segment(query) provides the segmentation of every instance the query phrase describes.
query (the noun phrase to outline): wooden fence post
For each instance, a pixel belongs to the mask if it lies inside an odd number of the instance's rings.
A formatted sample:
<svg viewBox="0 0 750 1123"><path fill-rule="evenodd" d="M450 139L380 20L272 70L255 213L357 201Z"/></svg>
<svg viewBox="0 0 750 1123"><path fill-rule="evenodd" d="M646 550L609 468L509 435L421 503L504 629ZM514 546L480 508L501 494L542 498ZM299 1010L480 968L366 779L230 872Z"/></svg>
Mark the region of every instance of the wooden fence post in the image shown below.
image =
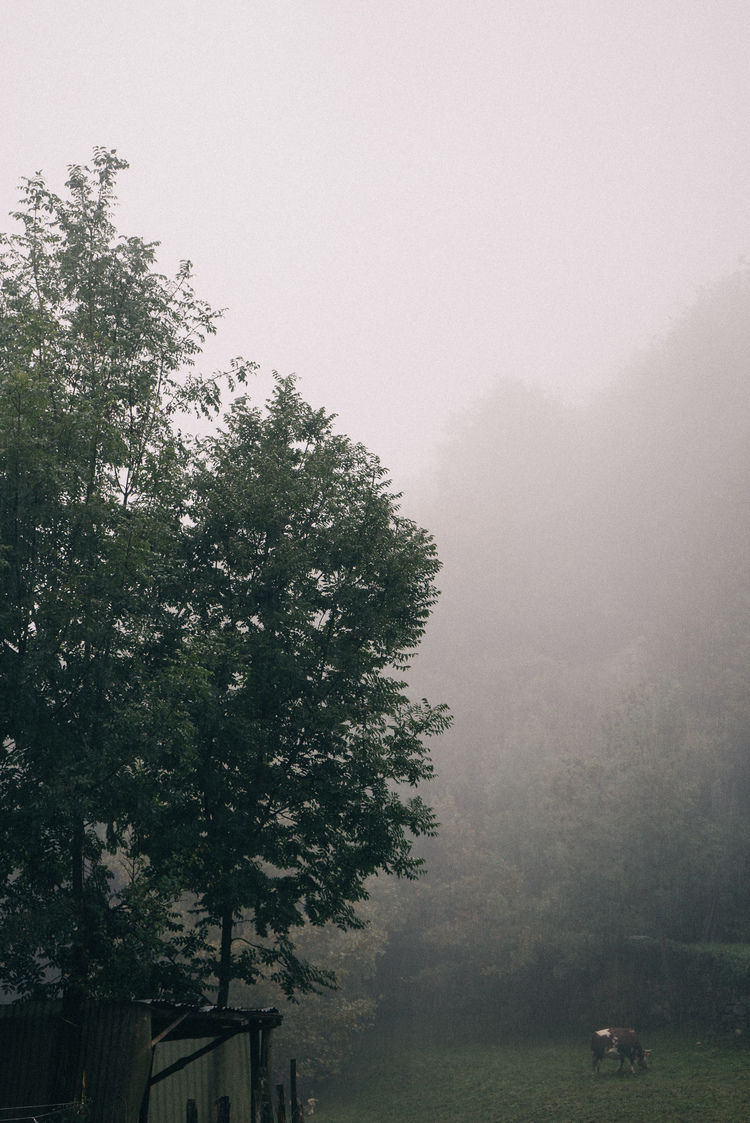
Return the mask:
<svg viewBox="0 0 750 1123"><path fill-rule="evenodd" d="M264 1026L261 1031L260 1054L261 1084L261 1096L262 1108L261 1117L262 1123L273 1123L272 1076L272 1029Z"/></svg>
<svg viewBox="0 0 750 1123"><path fill-rule="evenodd" d="M277 1123L286 1123L285 1096L283 1083L276 1086L277 1094Z"/></svg>
<svg viewBox="0 0 750 1123"><path fill-rule="evenodd" d="M290 1092L291 1102L290 1106L291 1114L291 1123L301 1123L297 1090L297 1076L296 1059L290 1059Z"/></svg>
<svg viewBox="0 0 750 1123"><path fill-rule="evenodd" d="M216 1100L216 1123L230 1123L230 1099L226 1096L222 1096Z"/></svg>
<svg viewBox="0 0 750 1123"><path fill-rule="evenodd" d="M249 1032L251 1071L251 1123L261 1123L261 1099L260 1088L261 1084L260 1061L260 1031L256 1026L252 1026Z"/></svg>
<svg viewBox="0 0 750 1123"><path fill-rule="evenodd" d="M196 1102L192 1099L188 1099L186 1103L186 1123L198 1123L198 1118Z"/></svg>

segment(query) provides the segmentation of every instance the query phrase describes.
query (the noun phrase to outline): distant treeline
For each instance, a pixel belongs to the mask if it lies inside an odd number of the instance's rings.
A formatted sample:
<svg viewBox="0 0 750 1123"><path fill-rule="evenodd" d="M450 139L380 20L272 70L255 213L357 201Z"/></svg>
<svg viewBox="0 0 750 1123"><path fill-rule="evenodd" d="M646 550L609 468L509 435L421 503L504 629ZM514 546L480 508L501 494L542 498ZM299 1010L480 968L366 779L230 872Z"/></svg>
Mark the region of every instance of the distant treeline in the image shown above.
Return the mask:
<svg viewBox="0 0 750 1123"><path fill-rule="evenodd" d="M744 270L701 295L691 313L586 409L573 408L517 383L503 383L444 451L431 512L424 512L444 559L443 595L419 662L420 687L447 698L456 714L455 728L438 750L443 829L439 840L424 847L430 870L416 897L404 899L410 915L383 964L383 978L418 987L428 1003L506 1007L506 1016L560 1014L561 1003L577 1016L674 1018L701 1003L677 994L669 944L739 943L750 934L750 696L750 274ZM636 997L632 975L646 970L633 948L657 946L649 992Z"/></svg>
<svg viewBox="0 0 750 1123"><path fill-rule="evenodd" d="M417 887L375 896L381 936L378 978L368 991L384 1013L428 1014L434 1020L491 1015L512 1023L576 1018L586 1022L656 1023L694 1014L723 1016L750 994L746 956L715 947L747 942L750 931L750 420L750 273L742 271L701 295L689 315L585 409L565 404L519 382L502 382L445 447L421 520L435 533L443 565L441 599L417 662L415 692L447 699L456 724L436 750L438 780L429 787L442 824L439 838L421 844L429 872Z"/></svg>

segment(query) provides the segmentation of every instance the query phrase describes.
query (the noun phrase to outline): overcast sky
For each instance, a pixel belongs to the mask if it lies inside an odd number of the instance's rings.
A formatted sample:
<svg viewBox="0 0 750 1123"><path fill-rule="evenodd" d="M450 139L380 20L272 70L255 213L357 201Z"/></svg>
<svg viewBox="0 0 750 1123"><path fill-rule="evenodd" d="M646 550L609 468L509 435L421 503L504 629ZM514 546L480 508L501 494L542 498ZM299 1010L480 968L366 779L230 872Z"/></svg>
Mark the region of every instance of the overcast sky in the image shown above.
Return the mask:
<svg viewBox="0 0 750 1123"><path fill-rule="evenodd" d="M610 376L689 305L699 287L730 271L750 248L750 4L745 0L212 0L0 0L0 216L15 208L19 178L41 169L61 188L67 164L87 162L95 144L115 149L132 164L120 181L120 230L162 241L161 265L170 271L185 256L194 262L198 295L229 311L209 363L217 367L237 353L301 377L304 396L340 414L340 427L379 454L401 483L426 467L453 411L478 400L498 376L518 376L576 393Z"/></svg>

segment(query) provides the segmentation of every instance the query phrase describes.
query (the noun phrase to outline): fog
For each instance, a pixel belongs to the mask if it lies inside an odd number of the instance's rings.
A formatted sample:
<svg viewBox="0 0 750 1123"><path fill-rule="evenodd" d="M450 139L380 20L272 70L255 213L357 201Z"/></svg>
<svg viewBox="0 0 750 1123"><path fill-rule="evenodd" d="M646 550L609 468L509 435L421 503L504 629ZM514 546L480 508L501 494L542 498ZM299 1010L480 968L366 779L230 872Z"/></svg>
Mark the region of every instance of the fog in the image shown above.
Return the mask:
<svg viewBox="0 0 750 1123"><path fill-rule="evenodd" d="M299 373L306 396L338 413L344 430L379 454L403 486L427 472L454 414L508 376L553 388L576 400L612 377L691 303L698 288L723 276L750 247L750 140L745 125L750 98L747 50L750 16L742 0L515 1L447 0L221 0L210 6L191 0L127 0L112 6L89 0L32 0L4 6L0 56L0 214L13 210L19 178L41 169L61 187L66 164L89 160L94 144L114 148L132 164L120 182L121 230L161 241L164 269L191 258L200 296L229 311L206 361L220 367L238 353L263 364L256 393L263 396L273 368Z"/></svg>
<svg viewBox="0 0 750 1123"><path fill-rule="evenodd" d="M624 687L645 679L689 689L693 704L706 681L714 688L734 659L736 674L745 659L748 448L750 421L749 274L744 267L701 295L684 318L584 407L574 407L520 382L499 383L442 447L430 493L421 495L423 519L436 534L443 563L442 597L419 658L419 675L426 685L460 699L457 716L486 724L501 739L526 681L531 693L523 699L527 720L544 712L549 688L554 708L546 719L564 739L569 708L578 707L576 721L593 719Z"/></svg>
<svg viewBox="0 0 750 1123"><path fill-rule="evenodd" d="M377 1004L377 1033L407 1026L419 1034L495 1040L502 1032L573 1025L579 1033L609 1023L636 1025L647 1031L688 1020L739 1039L748 1032L750 892L750 707L746 690L750 654L750 455L750 268L743 266L703 291L679 319L586 403L573 403L518 380L500 381L457 421L436 455L435 469L410 498L418 518L434 531L443 563L442 594L411 675L414 693L451 704L455 725L433 748L438 776L424 793L435 805L442 825L438 837L418 844L427 869L418 884L373 885L369 942L356 947L357 962L375 978L359 979L354 993ZM345 1039L344 998L325 1011ZM294 1025L309 1025L305 1006Z"/></svg>
<svg viewBox="0 0 750 1123"><path fill-rule="evenodd" d="M430 873L416 886L378 888L371 902L371 940L355 947L363 1003L448 1017L492 1011L512 1025L527 1019L671 1020L697 1000L674 986L664 958L695 944L745 942L750 915L748 708L750 361L750 132L750 13L740 0L446 2L442 0L218 0L217 4L29 0L5 8L0 53L0 211L12 211L19 179L41 168L61 190L67 163L86 163L95 144L115 149L132 164L120 181L120 230L160 241L164 270L190 257L198 294L228 312L205 363L220 368L238 353L262 365L253 396L264 396L273 370L298 373L303 395L339 415L340 428L379 455L404 493L404 510L434 532L443 563L441 598L412 674L413 692L452 706L456 725L433 750L439 775L432 787L443 830L422 848Z"/></svg>
<svg viewBox="0 0 750 1123"><path fill-rule="evenodd" d="M504 1024L606 1020L616 1010L628 1024L660 1025L689 1016L716 1019L721 1003L747 991L746 969L723 975L706 949L747 942L750 842L746 811L750 787L750 711L746 688L750 649L750 527L747 497L750 491L750 272L745 266L704 291L679 321L584 407L575 407L518 382L499 383L443 446L423 516L436 533L443 560L443 595L416 666L418 690L451 701L456 725L435 750L441 837L422 848L430 872L408 902L409 922L395 935L381 970L384 986L433 1020L467 1017L470 1025L490 1016Z"/></svg>

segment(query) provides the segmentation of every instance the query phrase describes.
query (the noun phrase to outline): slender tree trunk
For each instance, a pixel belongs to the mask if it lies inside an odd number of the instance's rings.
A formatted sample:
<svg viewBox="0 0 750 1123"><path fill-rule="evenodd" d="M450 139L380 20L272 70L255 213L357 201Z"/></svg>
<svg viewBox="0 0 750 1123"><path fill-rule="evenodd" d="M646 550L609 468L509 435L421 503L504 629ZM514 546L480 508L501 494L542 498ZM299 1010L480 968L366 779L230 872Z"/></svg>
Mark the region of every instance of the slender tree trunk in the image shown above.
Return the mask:
<svg viewBox="0 0 750 1123"><path fill-rule="evenodd" d="M662 931L659 936L662 964L664 979L668 997L671 1017L675 1022L679 1021L679 1012L676 993L673 987L669 965L667 951L666 939Z"/></svg>
<svg viewBox="0 0 750 1123"><path fill-rule="evenodd" d="M230 906L225 908L222 918L219 968L218 975L218 991L217 1004L220 1009L226 1007L228 1002L229 986L231 979L233 922L233 912Z"/></svg>
<svg viewBox="0 0 750 1123"><path fill-rule="evenodd" d="M87 938L87 920L85 904L84 862L85 829L83 821L77 820L74 825L71 851L72 866L71 880L75 925L71 961L71 971L65 993L84 995L88 971Z"/></svg>
<svg viewBox="0 0 750 1123"><path fill-rule="evenodd" d="M56 1103L67 1103L81 1098L82 1059L81 1052L85 993L88 964L86 922L84 894L84 852L85 830L83 822L78 819L74 824L71 845L71 884L75 922L70 971L63 995L59 1042L54 1076Z"/></svg>

